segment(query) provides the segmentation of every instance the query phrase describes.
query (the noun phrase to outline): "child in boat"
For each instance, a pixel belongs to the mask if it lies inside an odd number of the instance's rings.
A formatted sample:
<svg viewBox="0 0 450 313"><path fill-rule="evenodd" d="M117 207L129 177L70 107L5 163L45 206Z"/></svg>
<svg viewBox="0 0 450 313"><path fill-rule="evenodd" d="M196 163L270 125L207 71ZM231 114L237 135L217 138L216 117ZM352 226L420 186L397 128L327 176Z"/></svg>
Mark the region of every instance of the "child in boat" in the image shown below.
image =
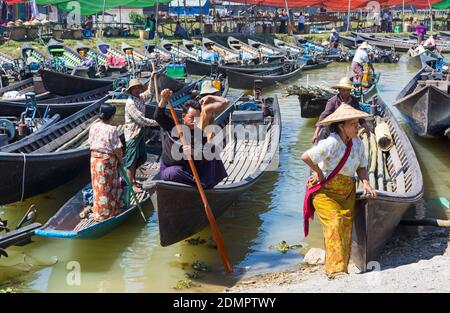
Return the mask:
<svg viewBox="0 0 450 313"><path fill-rule="evenodd" d="M138 79L131 79L129 85L129 86L125 91L125 93L130 94L125 106L125 137L126 145L125 162L124 164L127 171L127 175L133 186L134 192L140 192L141 190L137 184L135 177L136 171L138 167L146 162L145 141L145 127L159 126L157 122L151 119L145 118L145 104L152 96L152 85L151 83L147 89Z"/></svg>
<svg viewBox="0 0 450 313"><path fill-rule="evenodd" d="M198 126L197 120L200 120L201 112L204 111L202 119L205 124L201 127L206 127L210 120L210 116L215 112L223 108L228 104L228 100L222 97L214 96L202 97L203 106L197 100L189 100L183 105L182 123L190 129L190 139L185 146L181 146L178 138L172 136L175 125L171 117L167 116L165 112L165 108L167 101L171 94L171 90L162 90L162 99L155 111L154 117L164 131L163 136L163 149L160 166L160 177L162 180L173 181L190 185L195 186L195 181L188 163L188 158L193 158L201 183L204 188L212 188L227 176L226 170L220 157L216 156L213 159L205 158L202 151L194 147L200 146L207 151L214 151L214 149L208 141L206 136L198 136L193 132L202 131ZM180 158L174 155L174 151L178 151L182 150L184 157ZM202 142L194 143L196 138L201 138Z"/></svg>
<svg viewBox="0 0 450 313"><path fill-rule="evenodd" d="M109 104L102 104L99 115L100 121L91 126L89 134L89 141L91 153L90 165L92 186L93 190L93 216L96 221L101 221L117 214L120 209L120 197L122 192L119 178L118 167L118 163L122 162L123 155L122 148L123 146L119 138L118 132L115 126L111 125L113 119L116 111L115 107Z"/></svg>
<svg viewBox="0 0 450 313"><path fill-rule="evenodd" d="M363 196L376 197L376 192L369 183L367 171L368 160L365 156L363 141L358 137L359 119L366 119L371 116L344 103L339 106L335 112L319 123L323 125L330 125L331 135L304 153L301 158L312 169L312 175L308 181L304 204L304 223L305 237L308 233L309 220L313 218L315 209L323 228L326 254L325 263L326 276L331 279L347 272L351 249L352 227L356 197L355 172L363 183Z"/></svg>

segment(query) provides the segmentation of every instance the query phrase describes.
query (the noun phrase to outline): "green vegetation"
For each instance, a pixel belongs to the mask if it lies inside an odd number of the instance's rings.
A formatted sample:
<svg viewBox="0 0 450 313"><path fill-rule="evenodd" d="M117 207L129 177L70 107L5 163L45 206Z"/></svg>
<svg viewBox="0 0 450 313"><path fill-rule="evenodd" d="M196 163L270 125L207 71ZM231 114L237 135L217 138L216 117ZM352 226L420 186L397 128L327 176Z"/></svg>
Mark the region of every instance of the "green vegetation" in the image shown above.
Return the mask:
<svg viewBox="0 0 450 313"><path fill-rule="evenodd" d="M192 268L197 271L209 272L211 271L210 267L203 262L197 261L191 264Z"/></svg>
<svg viewBox="0 0 450 313"><path fill-rule="evenodd" d="M197 279L201 277L200 272L196 271L192 271L194 272L188 272L184 275L189 279Z"/></svg>
<svg viewBox="0 0 450 313"><path fill-rule="evenodd" d="M188 242L191 245L198 245L205 244L206 242L206 240L199 238L201 237L195 237L197 238L192 238L184 241Z"/></svg>
<svg viewBox="0 0 450 313"><path fill-rule="evenodd" d="M297 249L302 247L302 245L301 244L297 244L291 245L287 244L287 242L283 240L280 244L273 246L269 246L269 249L275 249L279 251L284 254L290 250L293 249Z"/></svg>
<svg viewBox="0 0 450 313"><path fill-rule="evenodd" d="M129 13L129 18L131 23L138 25L144 25L146 21L146 16L142 14L140 14L136 12L133 11Z"/></svg>
<svg viewBox="0 0 450 313"><path fill-rule="evenodd" d="M18 289L16 288L6 287L8 288L0 288L0 293L17 293L18 291Z"/></svg>
<svg viewBox="0 0 450 313"><path fill-rule="evenodd" d="M189 279L185 279L183 280L179 280L177 284L174 288L174 289L179 290L188 289L192 287L193 285L192 281Z"/></svg>

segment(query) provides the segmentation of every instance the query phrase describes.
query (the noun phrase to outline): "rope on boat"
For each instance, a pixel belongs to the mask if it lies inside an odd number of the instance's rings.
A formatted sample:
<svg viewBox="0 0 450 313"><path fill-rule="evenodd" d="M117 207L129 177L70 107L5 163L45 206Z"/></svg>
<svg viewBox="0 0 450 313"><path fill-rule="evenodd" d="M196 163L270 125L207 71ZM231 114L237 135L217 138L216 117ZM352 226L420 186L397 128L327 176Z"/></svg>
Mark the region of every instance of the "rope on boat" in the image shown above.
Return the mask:
<svg viewBox="0 0 450 313"><path fill-rule="evenodd" d="M23 157L24 164L23 165L22 184L22 191L21 198L20 202L23 202L24 198L25 188L25 181L26 165L26 154L23 152L21 152L21 153Z"/></svg>

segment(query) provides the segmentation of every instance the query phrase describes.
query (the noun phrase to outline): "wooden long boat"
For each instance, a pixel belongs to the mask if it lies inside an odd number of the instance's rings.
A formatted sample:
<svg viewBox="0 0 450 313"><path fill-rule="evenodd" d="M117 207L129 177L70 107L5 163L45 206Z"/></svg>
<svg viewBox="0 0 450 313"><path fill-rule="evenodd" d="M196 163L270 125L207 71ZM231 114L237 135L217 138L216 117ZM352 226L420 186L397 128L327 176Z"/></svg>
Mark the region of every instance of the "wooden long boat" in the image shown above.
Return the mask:
<svg viewBox="0 0 450 313"><path fill-rule="evenodd" d="M103 236L122 223L139 209L138 205L141 205L150 199L150 194L145 192L137 195L137 199L131 198L131 202L125 206L123 211L117 215L101 222L95 222L92 217L80 218L80 214L88 204L83 201L83 190L92 189L89 184L74 196L64 204L56 214L48 220L48 222L36 231L36 235L48 237L53 237L71 239L95 239ZM148 179L154 178L159 171L159 163L161 152L160 132L158 128L147 131L146 145L147 157L147 162L137 170L137 179L142 182ZM180 106L186 101L193 97L191 91L195 84L186 85L184 89L172 95L172 101L179 119L181 116L181 111ZM152 108L151 114L153 114L155 105L147 106ZM226 96L227 88L224 92L224 96Z"/></svg>
<svg viewBox="0 0 450 313"><path fill-rule="evenodd" d="M196 55L196 57L201 54L202 48L191 41L189 40L183 39L182 42L182 46L183 48L191 53Z"/></svg>
<svg viewBox="0 0 450 313"><path fill-rule="evenodd" d="M217 73L226 74L226 71L229 70L242 73L259 73L271 70L279 69L284 65L281 63L271 63L253 64L227 63L223 64L203 62L191 59L185 59L186 69L186 73L193 75L209 75Z"/></svg>
<svg viewBox="0 0 450 313"><path fill-rule="evenodd" d="M14 64L14 59L10 56L4 53L0 52L0 65L7 64Z"/></svg>
<svg viewBox="0 0 450 313"><path fill-rule="evenodd" d="M396 120L388 105L377 95L374 100L379 116L388 124L394 143L393 147L386 154L387 171L393 183L392 190L386 186L388 182L384 181L383 187L378 183L376 189L377 198L362 198L362 189L357 189L356 195L357 197L355 211L352 241L352 258L356 266L363 272L371 269L371 262L377 261L386 243L392 236L402 217L411 205L421 199L424 190L422 174L413 148L409 139Z"/></svg>
<svg viewBox="0 0 450 313"><path fill-rule="evenodd" d="M409 50L408 51L408 63L414 66L419 69L421 69L425 66L427 66L427 63L431 61L436 61L438 55L434 55L431 51L427 50L425 50L421 53L416 52L415 49L411 49Z"/></svg>
<svg viewBox="0 0 450 313"><path fill-rule="evenodd" d="M85 218L80 218L80 213L89 205L83 198L83 192L92 188L90 183L70 199L41 227L35 231L35 235L53 238L76 239L88 239L90 240L99 238L105 235L124 222L129 217L137 211L141 205L148 201L150 197L148 193L144 192L137 194L136 198L132 197L128 204L124 205L122 212L110 218L97 222L87 213ZM153 154L148 153L148 161L142 166L153 169L158 171L159 165L159 156L161 149L153 150ZM146 171L149 176L156 173ZM154 133L159 136L159 131Z"/></svg>
<svg viewBox="0 0 450 313"><path fill-rule="evenodd" d="M47 70L43 69L38 73L40 73L45 89L54 94L62 96L67 96L74 95L78 93L84 93L96 89L108 86L112 87L114 80L111 78L98 79L81 77L79 76L66 74Z"/></svg>
<svg viewBox="0 0 450 313"><path fill-rule="evenodd" d="M5 86L7 87L0 88L0 95L2 98L4 94L8 92L15 91L19 92L19 96L23 96L28 92L34 92L36 95L36 99L45 99L50 97L50 93L46 90L42 82L41 77L34 76L11 85ZM21 99L17 100L7 100L10 101L24 101Z"/></svg>
<svg viewBox="0 0 450 313"><path fill-rule="evenodd" d="M59 114L61 118L65 118L92 104L105 96L111 91L111 86L100 87L100 88L69 96L58 96L50 95L44 99L36 98L37 99L36 103L39 114L43 115L47 110L52 114ZM5 116L11 116L20 117L20 114L26 110L25 98L20 100L0 100L0 115Z"/></svg>
<svg viewBox="0 0 450 313"><path fill-rule="evenodd" d="M99 107L107 98L103 98L90 106L44 130L38 134L31 135L12 144L0 148L0 169L3 174L0 189L0 204L16 202L47 191L67 182L87 169L89 165L89 158L90 154L89 147L84 145L85 139L76 140L79 135L97 119Z"/></svg>
<svg viewBox="0 0 450 313"><path fill-rule="evenodd" d="M327 67L327 66L333 62L332 60L326 60L318 59L314 61L304 60L305 61L300 61L300 66L301 64L302 68L304 71L318 69Z"/></svg>
<svg viewBox="0 0 450 313"><path fill-rule="evenodd" d="M371 45L375 45L381 48L395 48L396 51L406 52L417 44L417 40L405 39L391 38L373 35L364 34L360 33L355 34L356 37L366 41ZM437 46L442 53L450 53L450 42L437 41Z"/></svg>
<svg viewBox="0 0 450 313"><path fill-rule="evenodd" d="M21 57L27 65L34 63L37 64L44 64L48 63L49 59L42 53L37 49L30 45L25 44L21 46L20 51L20 55Z"/></svg>
<svg viewBox="0 0 450 313"><path fill-rule="evenodd" d="M197 59L197 54L193 51L187 49L183 46L182 42L175 44L171 42L166 40L162 40L160 44L161 48L162 49L163 49L175 59L178 60L183 60L189 58L193 59Z"/></svg>
<svg viewBox="0 0 450 313"><path fill-rule="evenodd" d="M230 88L243 89L252 89L254 84L254 80L260 80L263 87L271 86L281 82L287 81L291 79L296 78L300 76L302 72L302 66L287 72L282 68L270 71L263 72L261 73L251 74L236 72L231 70L227 70L227 76Z"/></svg>
<svg viewBox="0 0 450 313"><path fill-rule="evenodd" d="M262 60L267 59L268 62L279 62L279 61L284 59L286 57L283 55L269 55L265 53L262 49L256 48L239 40L235 37L229 36L227 40L228 46L234 51L239 54L242 51L247 53L252 56L252 58L262 61Z"/></svg>
<svg viewBox="0 0 450 313"><path fill-rule="evenodd" d="M450 127L450 107L449 82L445 80L445 76L442 78L440 73L434 74L433 70L429 67L425 67L418 72L399 93L393 105L402 113L408 123L417 135L425 137L439 137L444 136L447 131Z"/></svg>
<svg viewBox="0 0 450 313"><path fill-rule="evenodd" d="M280 56L285 55L285 52L282 50L267 44L262 43L258 41L248 38L247 41L248 41L248 45L256 49L260 50L266 55L270 56L274 56L278 55Z"/></svg>
<svg viewBox="0 0 450 313"><path fill-rule="evenodd" d="M325 110L326 104L331 97L313 97L307 94L303 94L298 96L298 98L301 110L301 117L306 118L318 118L323 111ZM358 92L358 90L353 91L353 96L360 97L362 102L366 102L377 93L377 86L380 76L379 72L374 78L374 84L367 87L362 87L362 98L361 95L361 91Z"/></svg>
<svg viewBox="0 0 450 313"><path fill-rule="evenodd" d="M63 43L57 41L52 39L46 44L46 49L49 57L52 59L56 56L62 58L65 66L68 70L72 70L80 66L88 60L82 57L76 52L69 48Z"/></svg>
<svg viewBox="0 0 450 313"><path fill-rule="evenodd" d="M272 161L276 159L281 135L281 115L277 97L265 99L273 111L273 116L264 118L262 112L252 112L257 114L247 123L256 123L261 126L263 135L246 138L236 136L227 141L221 154L221 158L229 175L214 188L205 190L206 196L215 217L219 218L238 198L242 194L258 181L271 167ZM168 246L187 238L207 227L208 223L197 188L188 185L162 180L157 175L152 179L148 179L142 187L150 193L153 205L158 215L160 242L162 246ZM223 128L224 138L227 138L225 126L230 123L230 115L232 120L236 120L242 103L254 101L246 97L242 97L236 105L231 105L216 118L216 124ZM262 103L256 102L256 106L260 107Z"/></svg>
<svg viewBox="0 0 450 313"><path fill-rule="evenodd" d="M87 57L93 60L97 63L98 66L106 66L106 59L105 55L97 53L97 52L88 46L79 42L78 41L76 45L74 48L77 53L82 57Z"/></svg>
<svg viewBox="0 0 450 313"><path fill-rule="evenodd" d="M339 35L339 42L343 44L345 47L353 49L357 47L357 43L354 37L345 36Z"/></svg>
<svg viewBox="0 0 450 313"><path fill-rule="evenodd" d="M285 52L289 52L290 55L302 55L304 49L298 46L294 46L276 38L274 38L274 46L278 48L285 51Z"/></svg>
<svg viewBox="0 0 450 313"><path fill-rule="evenodd" d="M225 62L236 62L240 59L239 54L239 53L216 42L211 40L211 39L204 37L202 39L202 46L206 51L206 47L207 43L212 45L212 50L218 53ZM188 46L184 45L187 47L190 47Z"/></svg>

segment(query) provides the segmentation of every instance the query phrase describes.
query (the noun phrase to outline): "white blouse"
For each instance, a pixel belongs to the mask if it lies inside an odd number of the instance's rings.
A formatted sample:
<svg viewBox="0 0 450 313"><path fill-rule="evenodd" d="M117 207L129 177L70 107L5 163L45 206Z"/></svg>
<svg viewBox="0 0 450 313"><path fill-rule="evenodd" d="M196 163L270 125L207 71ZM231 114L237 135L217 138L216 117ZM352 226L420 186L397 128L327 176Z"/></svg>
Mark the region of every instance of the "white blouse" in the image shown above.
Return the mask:
<svg viewBox="0 0 450 313"><path fill-rule="evenodd" d="M346 149L346 145L338 134L332 132L329 137L326 139L319 141L317 145L309 149L307 153L312 161L319 166L319 167L323 172L326 178L337 166L344 155ZM359 138L353 138L352 148L348 159L339 173L350 177L354 177L357 169L361 167L367 167L368 163L364 150L365 150L362 140Z"/></svg>

